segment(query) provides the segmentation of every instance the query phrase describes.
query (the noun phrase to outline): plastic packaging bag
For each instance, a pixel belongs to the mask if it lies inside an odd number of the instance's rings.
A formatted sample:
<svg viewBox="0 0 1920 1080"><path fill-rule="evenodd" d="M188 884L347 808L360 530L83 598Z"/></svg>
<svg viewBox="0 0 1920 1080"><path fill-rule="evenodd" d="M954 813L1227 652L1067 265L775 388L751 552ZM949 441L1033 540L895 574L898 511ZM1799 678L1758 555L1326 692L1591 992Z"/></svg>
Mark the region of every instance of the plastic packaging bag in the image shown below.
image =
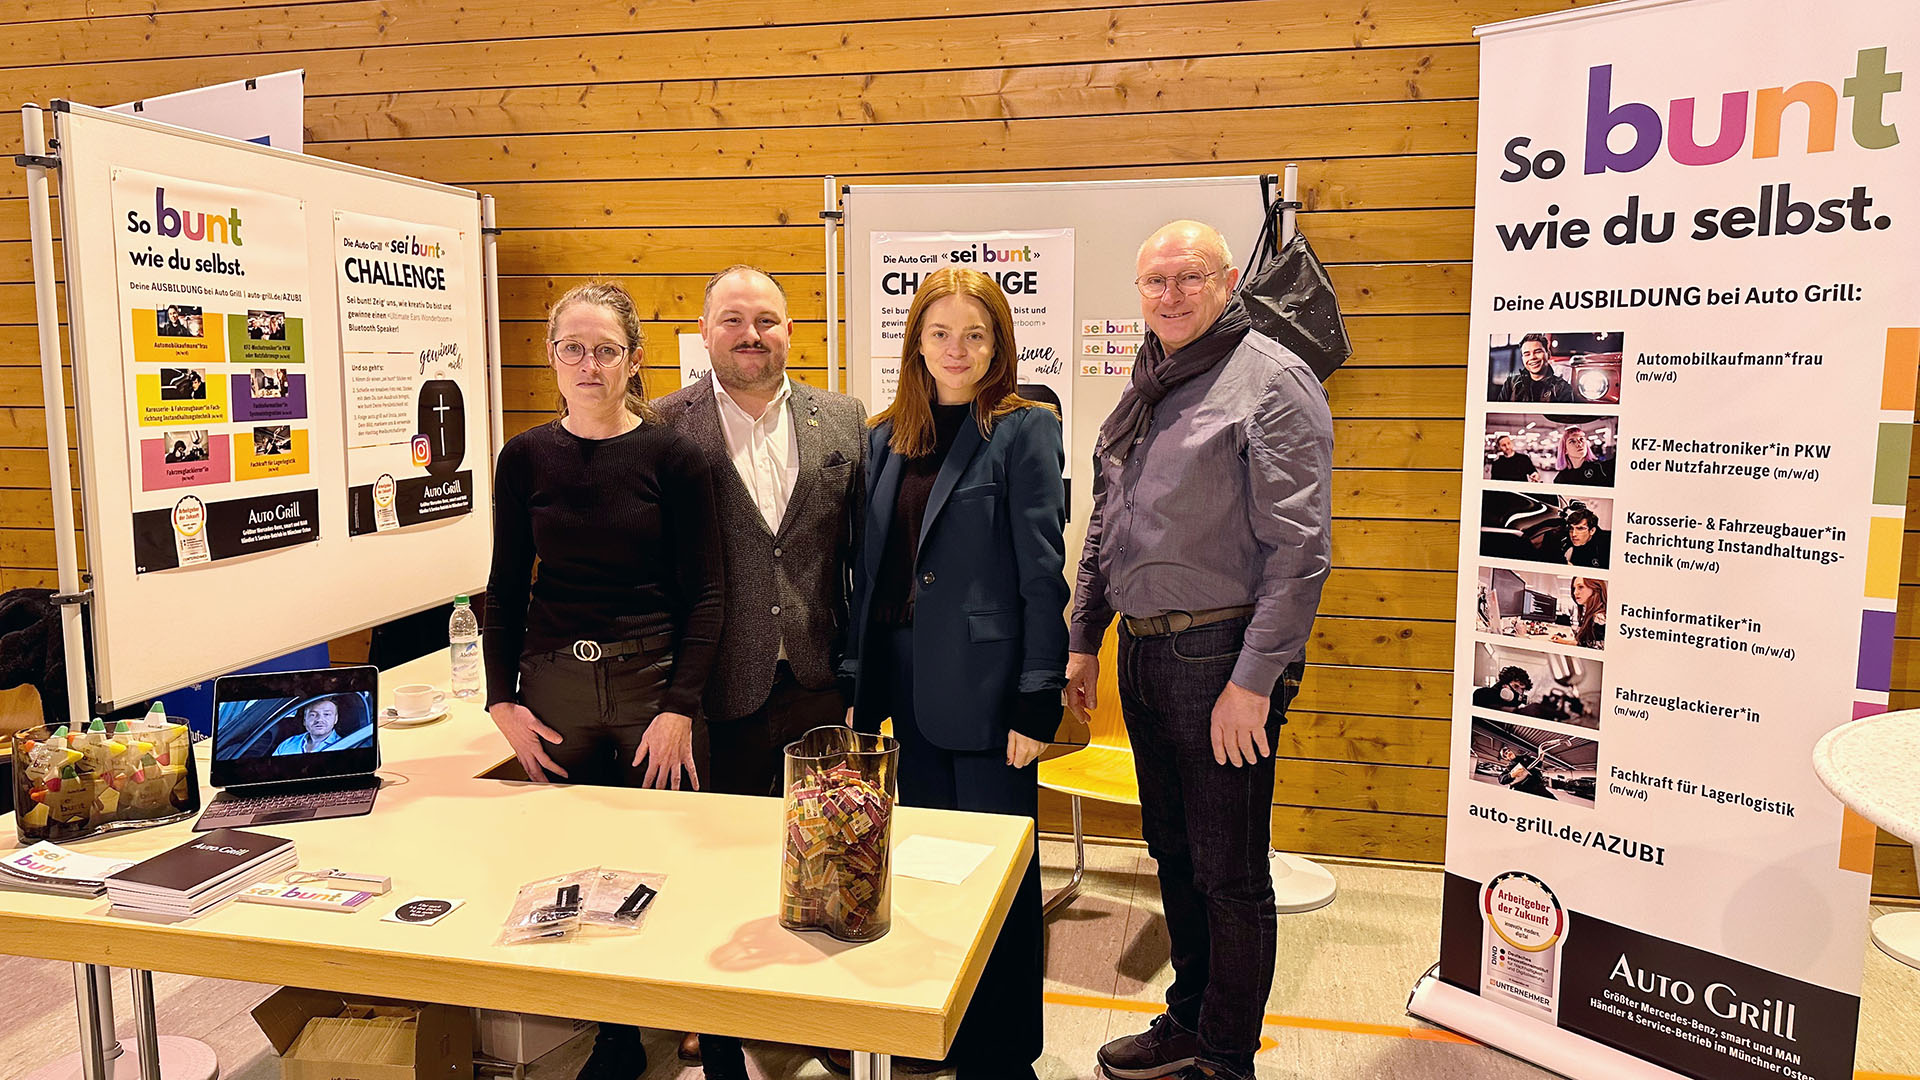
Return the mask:
<svg viewBox="0 0 1920 1080"><path fill-rule="evenodd" d="M507 945L536 941L559 940L569 937L579 928L587 894L598 870L585 870L560 875L529 883L520 888L497 943Z"/></svg>
<svg viewBox="0 0 1920 1080"><path fill-rule="evenodd" d="M589 872L592 881L580 918L583 925L604 927L625 931L637 930L642 925L654 899L666 881L666 875L600 868Z"/></svg>

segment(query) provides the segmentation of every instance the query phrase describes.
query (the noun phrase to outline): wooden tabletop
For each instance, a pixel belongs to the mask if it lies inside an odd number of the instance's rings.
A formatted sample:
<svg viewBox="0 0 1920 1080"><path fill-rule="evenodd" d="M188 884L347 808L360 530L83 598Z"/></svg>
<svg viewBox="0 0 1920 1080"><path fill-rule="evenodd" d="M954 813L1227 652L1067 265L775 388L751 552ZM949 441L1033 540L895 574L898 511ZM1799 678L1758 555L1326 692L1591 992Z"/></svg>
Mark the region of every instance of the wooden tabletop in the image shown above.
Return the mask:
<svg viewBox="0 0 1920 1080"><path fill-rule="evenodd" d="M260 829L295 841L302 865L391 875L394 891L354 914L232 903L192 923L159 926L107 914L106 902L0 892L0 953L337 990L933 1058L944 1056L1032 850L1032 825L1023 818L901 808L893 815L893 844L921 833L990 845L993 853L959 886L895 876L890 933L860 946L780 928L777 917L783 807L776 799L506 782L475 778L507 757L506 745L477 703L458 702L445 720L419 728L384 728L380 734L386 782L372 815ZM593 931L567 941L506 946L494 944L519 887L528 881L596 866L668 875L641 931L625 935ZM140 858L182 842L192 834L184 823L74 843L85 853ZM465 900L464 905L431 928L382 921L381 916L415 895ZM410 681L446 685L447 658L437 655L385 672L382 691ZM8 821L0 824L0 843L15 844Z"/></svg>

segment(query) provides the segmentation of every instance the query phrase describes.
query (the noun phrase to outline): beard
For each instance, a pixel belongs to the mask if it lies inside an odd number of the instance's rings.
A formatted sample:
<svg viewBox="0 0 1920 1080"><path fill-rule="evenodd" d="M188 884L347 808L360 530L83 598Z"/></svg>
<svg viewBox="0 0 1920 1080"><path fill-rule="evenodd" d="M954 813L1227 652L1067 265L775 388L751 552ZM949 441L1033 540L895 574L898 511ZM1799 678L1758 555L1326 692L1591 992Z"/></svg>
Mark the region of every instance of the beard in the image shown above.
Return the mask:
<svg viewBox="0 0 1920 1080"><path fill-rule="evenodd" d="M785 375L785 362L773 362L771 351L749 351L742 353L729 352L713 359L713 370L723 387L753 393L767 392L778 387Z"/></svg>

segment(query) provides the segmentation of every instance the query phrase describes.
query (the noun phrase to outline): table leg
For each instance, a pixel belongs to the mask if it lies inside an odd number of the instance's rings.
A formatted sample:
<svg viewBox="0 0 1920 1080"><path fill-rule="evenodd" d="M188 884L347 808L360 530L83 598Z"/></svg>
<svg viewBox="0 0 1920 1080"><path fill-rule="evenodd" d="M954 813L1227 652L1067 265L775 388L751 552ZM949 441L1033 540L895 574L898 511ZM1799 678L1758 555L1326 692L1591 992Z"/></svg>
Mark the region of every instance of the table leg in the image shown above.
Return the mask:
<svg viewBox="0 0 1920 1080"><path fill-rule="evenodd" d="M30 1074L25 1080L163 1080L218 1080L218 1061L211 1047L196 1039L157 1035L152 972L131 970L138 1055L125 1055L115 1035L110 968L97 965L74 964L76 999L80 1028L80 1053L51 1062Z"/></svg>
<svg viewBox="0 0 1920 1080"><path fill-rule="evenodd" d="M855 1051L851 1053L851 1070L852 1080L891 1080L891 1056L886 1054Z"/></svg>
<svg viewBox="0 0 1920 1080"><path fill-rule="evenodd" d="M115 1035L111 986L111 969L102 966L76 963L74 967L76 1006L80 1031L80 1056L81 1074L84 1080L109 1080L109 1062L122 1052Z"/></svg>
<svg viewBox="0 0 1920 1080"><path fill-rule="evenodd" d="M28 1074L27 1080L139 1080L116 1038L111 983L111 969L104 966L75 963L73 967L76 1009L79 1026L79 1052L53 1061Z"/></svg>
<svg viewBox="0 0 1920 1080"><path fill-rule="evenodd" d="M131 970L130 974L134 1007L136 1045L142 1080L161 1080L161 1057L154 1002L153 976L149 970Z"/></svg>

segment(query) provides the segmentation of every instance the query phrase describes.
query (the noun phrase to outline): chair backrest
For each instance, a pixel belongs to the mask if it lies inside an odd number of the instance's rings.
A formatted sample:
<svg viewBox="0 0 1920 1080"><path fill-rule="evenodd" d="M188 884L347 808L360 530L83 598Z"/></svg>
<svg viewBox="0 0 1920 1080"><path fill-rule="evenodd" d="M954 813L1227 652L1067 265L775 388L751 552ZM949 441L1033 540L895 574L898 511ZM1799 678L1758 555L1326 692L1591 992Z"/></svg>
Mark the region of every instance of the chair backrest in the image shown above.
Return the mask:
<svg viewBox="0 0 1920 1080"><path fill-rule="evenodd" d="M1065 756L1085 747L1128 749L1129 744L1119 700L1117 672L1117 624L1108 630L1101 647L1097 705L1090 723L1081 721L1071 710L1064 710L1061 728L1043 759Z"/></svg>

